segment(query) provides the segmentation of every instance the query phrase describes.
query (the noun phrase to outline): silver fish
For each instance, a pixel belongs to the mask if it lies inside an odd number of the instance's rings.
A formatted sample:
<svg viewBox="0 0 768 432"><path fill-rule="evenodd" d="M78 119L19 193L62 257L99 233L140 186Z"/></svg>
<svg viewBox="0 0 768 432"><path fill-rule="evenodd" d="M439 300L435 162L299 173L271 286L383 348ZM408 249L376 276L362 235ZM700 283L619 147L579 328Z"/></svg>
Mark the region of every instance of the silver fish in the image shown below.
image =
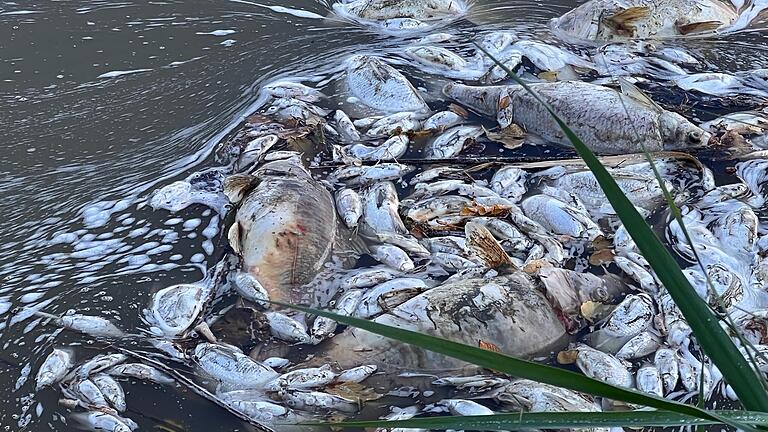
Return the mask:
<svg viewBox="0 0 768 432"><path fill-rule="evenodd" d="M287 366L291 363L290 360L284 358L278 357L270 357L261 361L265 365L274 369L281 369Z"/></svg>
<svg viewBox="0 0 768 432"><path fill-rule="evenodd" d="M82 379L86 379L91 375L102 371L124 362L127 360L127 355L117 353L113 354L99 355L84 363L76 369L76 376Z"/></svg>
<svg viewBox="0 0 768 432"><path fill-rule="evenodd" d="M399 112L383 117L375 121L368 129L365 133L369 136L375 137L384 136L389 137L393 135L419 130L421 127L421 123L420 119L422 115L415 112Z"/></svg>
<svg viewBox="0 0 768 432"><path fill-rule="evenodd" d="M558 235L565 235L574 238L584 238L591 241L598 237L602 232L595 222L592 221L588 213L574 206L547 195L534 195L522 201L521 206L526 216L538 222L549 231Z"/></svg>
<svg viewBox="0 0 768 432"><path fill-rule="evenodd" d="M471 206L472 202L470 199L459 196L440 196L422 201L409 208L406 214L408 218L416 222L426 222L439 216L453 214L457 214L463 209Z"/></svg>
<svg viewBox="0 0 768 432"><path fill-rule="evenodd" d="M347 240L340 234L334 201L327 189L313 179L303 166L299 158L268 162L252 176L238 175L229 177L225 183L225 192L233 202L240 202L235 219L228 233L229 243L242 258L243 270L254 276L268 292L270 299L281 301L299 301L307 294L298 289L313 279L320 271L325 261L330 258L334 245Z"/></svg>
<svg viewBox="0 0 768 432"><path fill-rule="evenodd" d="M703 32L712 33L730 25L738 19L738 13L732 5L715 0L671 0L662 2L651 0L590 0L551 22L550 26L557 35L569 39L594 42L607 42L634 38L641 39L674 37Z"/></svg>
<svg viewBox="0 0 768 432"><path fill-rule="evenodd" d="M617 386L629 388L634 388L634 379L632 374L624 363L620 360L609 354L594 349L585 345L580 345L575 348L577 352L576 365L586 376Z"/></svg>
<svg viewBox="0 0 768 432"><path fill-rule="evenodd" d="M418 46L414 47L409 47L404 50L406 56L426 67L432 70L447 76L466 75L468 64L462 57L445 48L430 46Z"/></svg>
<svg viewBox="0 0 768 432"><path fill-rule="evenodd" d="M366 288L394 279L402 273L386 266L376 266L376 267L356 269L352 270L346 279L341 282L340 288L343 290L347 290L353 288Z"/></svg>
<svg viewBox="0 0 768 432"><path fill-rule="evenodd" d="M672 349L666 348L658 350L654 356L654 363L660 374L664 386L665 394L672 392L675 388L679 379L679 367L676 353Z"/></svg>
<svg viewBox="0 0 768 432"><path fill-rule="evenodd" d="M120 412L125 411L127 407L126 405L125 394L120 384L107 374L99 374L92 377L93 382L101 392L108 403L113 407Z"/></svg>
<svg viewBox="0 0 768 432"><path fill-rule="evenodd" d="M644 331L633 337L623 345L616 354L616 357L623 360L635 360L657 352L661 344L659 338L649 331Z"/></svg>
<svg viewBox="0 0 768 432"><path fill-rule="evenodd" d="M113 376L134 378L161 384L171 384L175 382L172 378L163 373L151 366L139 363L128 363L115 366L108 370L106 373Z"/></svg>
<svg viewBox="0 0 768 432"><path fill-rule="evenodd" d="M525 379L513 381L498 389L489 393L494 399L511 406L518 406L522 404L524 408L532 412L572 412L576 411L587 412L594 412L601 411L600 406L588 396L566 389Z"/></svg>
<svg viewBox="0 0 768 432"><path fill-rule="evenodd" d="M393 268L402 272L407 272L412 270L416 267L413 262L405 251L398 247L390 244L381 244L379 245L372 245L368 248L371 250L371 256L378 261Z"/></svg>
<svg viewBox="0 0 768 432"><path fill-rule="evenodd" d="M246 146L242 151L237 161L237 170L244 170L253 164L260 161L263 157L280 139L275 135L268 135L259 137L248 142Z"/></svg>
<svg viewBox="0 0 768 432"><path fill-rule="evenodd" d="M398 247L407 252L409 255L421 258L426 258L430 256L430 252L423 246L414 237L391 233L382 233L377 235L377 239L383 243L387 243Z"/></svg>
<svg viewBox="0 0 768 432"><path fill-rule="evenodd" d="M359 194L355 190L347 188L339 190L336 194L336 207L339 214L348 228L353 228L357 227L359 221L362 216L363 208L362 200Z"/></svg>
<svg viewBox="0 0 768 432"><path fill-rule="evenodd" d="M289 390L300 390L320 388L325 386L333 382L337 375L328 364L321 367L298 369L284 374L277 378L269 390L278 391L282 389Z"/></svg>
<svg viewBox="0 0 768 432"><path fill-rule="evenodd" d="M125 333L114 325L111 321L101 317L78 314L72 314L60 316L61 317L38 311L33 314L46 318L53 319L57 325L95 337L112 338L118 338L126 335Z"/></svg>
<svg viewBox="0 0 768 432"><path fill-rule="evenodd" d="M346 147L344 151L351 156L362 161L389 161L398 159L406 152L410 141L407 135L397 135L388 139L384 142L378 145L356 144Z"/></svg>
<svg viewBox="0 0 768 432"><path fill-rule="evenodd" d="M289 391L280 393L283 399L289 407L299 410L313 412L320 412L337 411L345 413L356 413L359 407L355 401L343 397L315 391Z"/></svg>
<svg viewBox="0 0 768 432"><path fill-rule="evenodd" d="M68 350L54 348L52 352L45 358L38 371L36 377L36 385L35 389L38 391L43 388L61 381L73 366L74 360L73 354Z"/></svg>
<svg viewBox="0 0 768 432"><path fill-rule="evenodd" d="M276 98L292 98L307 102L315 102L321 99L324 95L319 90L312 88L300 83L288 81L277 81L265 85L263 89L266 93Z"/></svg>
<svg viewBox="0 0 768 432"><path fill-rule="evenodd" d="M230 346L219 344L202 343L195 347L194 357L197 363L206 374L228 386L241 389L257 389L262 388L280 375L271 368L253 360L235 348Z"/></svg>
<svg viewBox="0 0 768 432"><path fill-rule="evenodd" d="M438 404L447 407L449 411L452 415L464 416L493 415L494 411L476 402L462 399L445 399L438 402Z"/></svg>
<svg viewBox="0 0 768 432"><path fill-rule="evenodd" d="M346 63L347 77L347 83L351 93L363 103L375 109L386 112L419 111L427 111L428 107L421 95L408 80L405 76L379 58L368 56L359 55L349 58Z"/></svg>
<svg viewBox="0 0 768 432"><path fill-rule="evenodd" d="M234 277L234 287L238 294L244 299L265 308L269 308L269 295L267 291L256 278L249 273L239 272Z"/></svg>
<svg viewBox="0 0 768 432"><path fill-rule="evenodd" d="M424 121L423 128L426 130L443 131L449 128L463 123L467 119L452 111L439 111Z"/></svg>
<svg viewBox="0 0 768 432"><path fill-rule="evenodd" d="M414 170L412 166L397 163L385 162L371 166L348 166L340 168L333 172L328 176L328 180L332 183L337 183L342 182L352 187L361 186L366 186L375 183L391 180L398 180Z"/></svg>
<svg viewBox="0 0 768 432"><path fill-rule="evenodd" d="M360 135L352 121L343 110L337 110L334 114L334 120L335 120L343 141L352 142L358 141L361 139Z"/></svg>
<svg viewBox="0 0 768 432"><path fill-rule="evenodd" d="M529 85L585 143L593 151L606 154L618 154L640 152L643 144L648 151L684 149L705 146L712 136L678 114L664 110L639 91L625 86L625 95L607 87L581 82L570 82L536 83ZM522 126L529 132L533 133L550 142L565 146L572 145L558 125L542 105L530 94L520 86L472 87L456 84L447 84L443 92L455 100L485 114L497 116L500 126L505 127L513 122ZM586 114L590 119L584 124Z"/></svg>
<svg viewBox="0 0 768 432"><path fill-rule="evenodd" d="M396 18L408 18L422 20L436 19L459 15L465 12L468 6L464 1L452 0L404 0L395 2L388 0L353 0L348 2L336 3L333 7L337 12L341 11L366 20L384 20Z"/></svg>
<svg viewBox="0 0 768 432"><path fill-rule="evenodd" d="M185 284L179 284L162 289L153 295L147 314L148 321L155 327L159 329L162 335L173 337L179 336L191 328L198 318L206 301L206 291L201 285Z"/></svg>
<svg viewBox="0 0 768 432"><path fill-rule="evenodd" d="M399 212L400 201L394 184L390 182L380 182L363 191L363 215L360 226L360 232L369 237L375 237L381 233L388 233L405 234L407 231L400 217Z"/></svg>
<svg viewBox="0 0 768 432"><path fill-rule="evenodd" d="M315 319L310 330L310 335L312 344L317 344L333 335L338 325L338 323L332 319L326 317L318 316Z"/></svg>
<svg viewBox="0 0 768 432"><path fill-rule="evenodd" d="M365 380L375 373L378 369L377 365L364 365L342 371L336 378L336 382L359 383Z"/></svg>
<svg viewBox="0 0 768 432"><path fill-rule="evenodd" d="M125 421L129 419L124 419L117 416L99 411L90 411L83 413L76 413L71 415L82 424L92 430L111 432L131 432L136 428L135 423Z"/></svg>
<svg viewBox="0 0 768 432"><path fill-rule="evenodd" d="M466 146L479 138L485 133L483 128L479 126L456 126L447 130L428 144L424 150L426 157L439 159L442 158L450 158L459 155Z"/></svg>
<svg viewBox="0 0 768 432"><path fill-rule="evenodd" d="M109 404L107 403L106 399L99 388L93 381L88 379L75 383L74 389L79 399L86 404L94 407L103 408L109 408Z"/></svg>
<svg viewBox="0 0 768 432"><path fill-rule="evenodd" d="M514 202L519 201L526 192L526 184L527 172L519 168L508 166L499 169L495 172L491 180L490 186L497 194Z"/></svg>
<svg viewBox="0 0 768 432"><path fill-rule="evenodd" d="M652 394L663 398L663 385L660 371L653 365L645 365L638 370L636 374L636 379L637 389L642 392Z"/></svg>
<svg viewBox="0 0 768 432"><path fill-rule="evenodd" d="M416 278L398 278L381 284L371 289L363 295L359 302L356 310L354 316L365 319L373 317L387 311L385 311L381 306L379 301L381 296L394 292L405 290L411 291L414 289L423 291L428 288L426 284L423 280Z"/></svg>
<svg viewBox="0 0 768 432"><path fill-rule="evenodd" d="M269 323L272 335L279 339L289 342L302 343L306 344L311 342L311 338L307 333L305 326L294 319L279 312L269 311L264 314Z"/></svg>

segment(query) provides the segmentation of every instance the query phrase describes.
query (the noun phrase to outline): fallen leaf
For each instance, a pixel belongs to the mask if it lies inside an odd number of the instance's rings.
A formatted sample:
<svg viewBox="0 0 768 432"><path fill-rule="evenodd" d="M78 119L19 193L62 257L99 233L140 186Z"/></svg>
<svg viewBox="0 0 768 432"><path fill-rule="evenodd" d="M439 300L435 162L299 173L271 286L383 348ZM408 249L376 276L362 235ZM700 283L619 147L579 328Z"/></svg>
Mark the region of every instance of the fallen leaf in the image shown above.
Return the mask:
<svg viewBox="0 0 768 432"><path fill-rule="evenodd" d="M529 274L533 275L537 274L540 269L546 267L552 267L553 265L548 261L544 259L537 259L531 261L523 267L523 271Z"/></svg>
<svg viewBox="0 0 768 432"><path fill-rule="evenodd" d="M610 249L604 249L594 252L589 258L589 264L596 266L611 262L612 262L616 254Z"/></svg>
<svg viewBox="0 0 768 432"><path fill-rule="evenodd" d="M560 351L557 355L557 362L564 365L569 364L574 364L578 356L578 351L574 350L568 350L564 351Z"/></svg>
<svg viewBox="0 0 768 432"><path fill-rule="evenodd" d="M515 149L520 147L524 143L526 134L524 130L518 125L514 123L503 129L496 131L490 131L486 130L486 136L491 140L502 144L506 149Z"/></svg>
<svg viewBox="0 0 768 432"><path fill-rule="evenodd" d="M500 353L502 352L500 348L496 345L490 342L479 340L478 343L478 347L485 350Z"/></svg>
<svg viewBox="0 0 768 432"><path fill-rule="evenodd" d="M367 387L359 383L343 382L325 389L326 392L349 399L361 402L366 402L380 399L383 395L375 392L373 388Z"/></svg>

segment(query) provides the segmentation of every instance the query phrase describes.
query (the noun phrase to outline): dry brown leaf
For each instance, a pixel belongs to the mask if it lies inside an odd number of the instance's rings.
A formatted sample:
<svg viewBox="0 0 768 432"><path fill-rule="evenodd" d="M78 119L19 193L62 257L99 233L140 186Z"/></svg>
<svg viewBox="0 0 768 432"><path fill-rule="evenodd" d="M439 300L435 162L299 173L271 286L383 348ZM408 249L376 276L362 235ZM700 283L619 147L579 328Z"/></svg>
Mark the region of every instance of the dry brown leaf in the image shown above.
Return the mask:
<svg viewBox="0 0 768 432"><path fill-rule="evenodd" d="M574 364L578 355L578 351L574 350L567 350L561 351L557 354L557 362L564 365L569 364Z"/></svg>
<svg viewBox="0 0 768 432"><path fill-rule="evenodd" d="M478 343L478 347L485 350L500 353L502 352L500 348L496 345L490 342L479 340Z"/></svg>
<svg viewBox="0 0 768 432"><path fill-rule="evenodd" d="M361 402L366 402L380 399L383 395L375 392L374 388L367 387L359 383L355 383L343 382L325 389L326 392L349 399Z"/></svg>
<svg viewBox="0 0 768 432"><path fill-rule="evenodd" d="M460 216L482 216L505 217L509 214L509 208L501 205L485 206L477 204L473 204L472 206L464 208L460 210Z"/></svg>
<svg viewBox="0 0 768 432"><path fill-rule="evenodd" d="M448 106L449 110L460 116L464 118L468 118L469 116L469 112L464 108L456 104L452 103Z"/></svg>
<svg viewBox="0 0 768 432"><path fill-rule="evenodd" d="M551 267L552 265L551 263L543 259L536 259L538 260L533 260L524 266L523 271L529 274L534 275L538 273L541 268L547 267Z"/></svg>
<svg viewBox="0 0 768 432"><path fill-rule="evenodd" d="M486 136L491 140L502 144L506 149L515 149L520 147L524 143L526 134L524 130L518 125L514 123L503 129L496 131L486 131Z"/></svg>
<svg viewBox="0 0 768 432"><path fill-rule="evenodd" d="M612 262L616 254L612 250L608 249L604 249L594 252L589 258L589 264L596 266L611 262Z"/></svg>

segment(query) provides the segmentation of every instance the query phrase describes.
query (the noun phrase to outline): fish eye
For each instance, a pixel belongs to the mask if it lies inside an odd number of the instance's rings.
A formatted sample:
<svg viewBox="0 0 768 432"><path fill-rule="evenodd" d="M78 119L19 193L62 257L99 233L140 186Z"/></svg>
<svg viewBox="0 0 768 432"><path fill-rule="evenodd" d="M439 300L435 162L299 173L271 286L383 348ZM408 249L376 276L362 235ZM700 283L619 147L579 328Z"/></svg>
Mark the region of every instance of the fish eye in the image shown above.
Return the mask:
<svg viewBox="0 0 768 432"><path fill-rule="evenodd" d="M701 132L697 131L692 131L688 132L687 137L689 142L698 142L700 141L702 136Z"/></svg>

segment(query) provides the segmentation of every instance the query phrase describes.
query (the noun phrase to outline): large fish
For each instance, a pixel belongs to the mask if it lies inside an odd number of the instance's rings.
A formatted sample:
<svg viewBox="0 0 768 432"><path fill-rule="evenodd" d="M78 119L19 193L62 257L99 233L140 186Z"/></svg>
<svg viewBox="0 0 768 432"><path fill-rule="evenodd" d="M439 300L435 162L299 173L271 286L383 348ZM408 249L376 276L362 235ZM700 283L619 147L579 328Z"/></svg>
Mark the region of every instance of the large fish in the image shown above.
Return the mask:
<svg viewBox="0 0 768 432"><path fill-rule="evenodd" d="M428 107L421 95L413 86L404 75L381 59L372 56L356 55L346 60L347 84L351 93L363 103L372 108L385 112L426 111Z"/></svg>
<svg viewBox="0 0 768 432"><path fill-rule="evenodd" d="M226 180L224 190L231 201L240 204L228 236L231 247L242 257L243 270L255 277L269 293L272 300L295 301L305 300L310 293L302 293L299 288L313 279L331 256L334 247L347 241L340 230L333 197L321 184L314 180L304 166L299 157L273 161L265 164L252 175L233 175Z"/></svg>
<svg viewBox="0 0 768 432"><path fill-rule="evenodd" d="M408 18L418 20L429 20L460 15L466 12L468 6L463 0L354 0L350 2L337 3L332 6L337 12L368 20L385 20L399 18Z"/></svg>
<svg viewBox="0 0 768 432"><path fill-rule="evenodd" d="M502 352L523 358L555 348L564 341L565 330L552 308L527 275L521 272L489 279L468 279L435 287L409 300L373 320L378 323L416 331L476 346L496 347ZM416 370L422 369L451 369L467 366L464 362L425 350L359 329L351 328L329 340L323 355L338 362L344 367L353 367L362 364L377 364L380 368Z"/></svg>
<svg viewBox="0 0 768 432"><path fill-rule="evenodd" d="M680 115L663 109L634 87L625 87L623 93L602 86L586 83L569 81L563 82L529 84L530 88L546 102L591 150L604 154L621 154L643 152L643 144L648 151L674 150L701 147L709 142L711 134L696 126ZM501 128L515 123L548 142L571 147L571 143L543 105L521 85L476 87L450 83L443 89L446 95L482 114L496 116Z"/></svg>
<svg viewBox="0 0 768 432"><path fill-rule="evenodd" d="M575 39L580 41L603 42L632 39L666 38L705 33L723 29L735 23L740 15L731 3L718 0L590 0L560 17L552 20L551 27L558 36L567 39Z"/></svg>

